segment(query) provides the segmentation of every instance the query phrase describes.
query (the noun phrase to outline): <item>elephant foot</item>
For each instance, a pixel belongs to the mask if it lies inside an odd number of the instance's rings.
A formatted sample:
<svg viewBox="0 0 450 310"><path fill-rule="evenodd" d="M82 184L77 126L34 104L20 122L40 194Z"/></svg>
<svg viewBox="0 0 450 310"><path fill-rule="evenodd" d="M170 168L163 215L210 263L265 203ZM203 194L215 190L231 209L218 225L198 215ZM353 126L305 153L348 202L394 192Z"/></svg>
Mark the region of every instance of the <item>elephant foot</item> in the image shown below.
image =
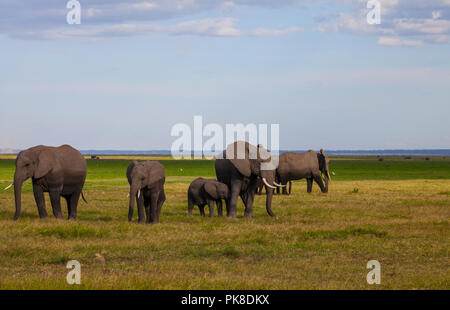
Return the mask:
<svg viewBox="0 0 450 310"><path fill-rule="evenodd" d="M71 221L75 222L76 220L76 218L74 217L69 217L68 220Z"/></svg>
<svg viewBox="0 0 450 310"><path fill-rule="evenodd" d="M253 213L244 213L244 216L247 218L253 218Z"/></svg>

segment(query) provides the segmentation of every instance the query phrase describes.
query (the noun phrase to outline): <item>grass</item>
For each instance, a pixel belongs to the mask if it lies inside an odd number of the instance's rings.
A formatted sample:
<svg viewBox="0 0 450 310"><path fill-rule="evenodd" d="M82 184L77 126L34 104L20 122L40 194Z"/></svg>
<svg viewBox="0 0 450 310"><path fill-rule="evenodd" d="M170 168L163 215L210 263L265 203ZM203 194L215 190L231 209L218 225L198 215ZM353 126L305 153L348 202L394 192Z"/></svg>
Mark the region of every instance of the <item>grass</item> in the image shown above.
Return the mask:
<svg viewBox="0 0 450 310"><path fill-rule="evenodd" d="M294 181L293 196L275 196L272 207L278 217L270 218L265 212L263 195L256 198L254 219L244 219L242 203L238 207L238 218L201 218L197 210L192 217L187 216L186 192L190 182L197 176L212 177L214 173L213 161L182 161L162 160L167 174L166 190L168 199L163 208L160 225L141 225L127 222L127 185L125 171L130 159L90 161L85 194L90 204L80 203L77 222L60 221L53 218L39 220L29 181L24 185L22 217L13 223L14 203L12 191L0 191L0 289L448 289L450 285L449 259L450 179L450 161L432 158L428 161L417 159L387 158L381 163L375 158L332 158L331 168L335 173L328 195L321 194L315 184L312 194L306 194L306 182ZM382 284L376 287L367 285L366 279L366 263L372 259L380 260L382 270ZM82 286L72 287L66 284L67 262L74 259L80 261L82 268ZM0 186L5 187L12 178L14 171L14 160L0 160ZM47 195L47 210L51 210Z"/></svg>

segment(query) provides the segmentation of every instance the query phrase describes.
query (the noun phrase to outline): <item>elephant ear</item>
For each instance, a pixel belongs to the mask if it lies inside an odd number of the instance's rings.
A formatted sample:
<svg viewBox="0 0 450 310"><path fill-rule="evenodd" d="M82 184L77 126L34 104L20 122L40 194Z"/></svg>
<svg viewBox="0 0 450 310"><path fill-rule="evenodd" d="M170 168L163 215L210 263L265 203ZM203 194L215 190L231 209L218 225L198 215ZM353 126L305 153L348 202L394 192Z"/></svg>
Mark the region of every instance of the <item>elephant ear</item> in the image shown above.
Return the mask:
<svg viewBox="0 0 450 310"><path fill-rule="evenodd" d="M34 175L34 179L38 179L43 177L49 173L53 167L55 159L54 154L48 150L42 150L39 155L38 160L37 166Z"/></svg>
<svg viewBox="0 0 450 310"><path fill-rule="evenodd" d="M249 145L247 142L239 141L229 145L223 154L224 158L227 158L235 167L239 172L241 174L247 177L250 177L252 173L251 161L249 158Z"/></svg>
<svg viewBox="0 0 450 310"><path fill-rule="evenodd" d="M204 184L204 189L214 200L218 200L219 198L219 196L217 190L217 186L216 184L211 182L208 182Z"/></svg>
<svg viewBox="0 0 450 310"><path fill-rule="evenodd" d="M135 167L135 166L139 164L139 162L135 160L131 162L127 169L126 175L129 183L131 184L132 182L131 176L132 172Z"/></svg>
<svg viewBox="0 0 450 310"><path fill-rule="evenodd" d="M251 161L247 159L234 159L229 161L231 161L231 162L241 174L247 177L250 177L252 173Z"/></svg>
<svg viewBox="0 0 450 310"><path fill-rule="evenodd" d="M164 178L165 176L165 171L164 166L163 166L158 162L154 162L149 165L148 174L148 185L150 185Z"/></svg>

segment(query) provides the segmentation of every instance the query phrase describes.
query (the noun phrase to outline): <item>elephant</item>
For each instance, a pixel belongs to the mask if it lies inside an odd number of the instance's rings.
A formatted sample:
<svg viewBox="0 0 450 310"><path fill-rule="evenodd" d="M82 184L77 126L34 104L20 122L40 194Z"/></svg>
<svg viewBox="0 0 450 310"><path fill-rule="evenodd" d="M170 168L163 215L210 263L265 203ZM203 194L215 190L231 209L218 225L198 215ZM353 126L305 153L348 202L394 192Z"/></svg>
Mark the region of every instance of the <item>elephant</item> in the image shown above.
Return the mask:
<svg viewBox="0 0 450 310"><path fill-rule="evenodd" d="M280 185L275 183L275 169L270 152L261 145L255 146L247 142L242 141L238 141L229 145L226 150L215 159L215 167L217 180L227 185L230 190L230 196L226 201L227 217L236 218L238 197L240 196L245 206L245 217L253 218L253 207L254 199L257 189L257 178L261 178L266 187L266 209L268 214L273 217L275 216L271 208L274 189Z"/></svg>
<svg viewBox="0 0 450 310"><path fill-rule="evenodd" d="M130 186L129 199L129 208L128 221L131 222L133 217L135 199L138 207L138 223L150 223L154 224L159 223L159 219L162 207L166 199L164 187L165 181L165 167L157 161L142 161L144 162L132 161L127 169L126 175ZM145 215L144 212L144 206L145 208Z"/></svg>
<svg viewBox="0 0 450 310"><path fill-rule="evenodd" d="M331 179L329 171L329 160L327 155L322 148L319 153L311 150L301 154L290 152L284 153L280 155L279 165L277 171L277 177L280 181L281 184L287 184L287 182L294 180L299 180L306 177L307 183L307 192L311 193L312 190L313 180L318 184L323 193L327 193L329 182ZM283 188L283 194L287 194L286 188ZM324 176L325 185L323 184L322 175Z"/></svg>
<svg viewBox="0 0 450 310"><path fill-rule="evenodd" d="M188 191L188 212L191 216L194 206L194 205L198 205L201 215L205 216L204 208L207 204L209 208L209 214L211 218L215 216L214 204L217 204L218 216L223 216L222 205L222 200L228 199L229 194L229 190L227 185L216 180L200 178L198 178L190 184Z"/></svg>
<svg viewBox="0 0 450 310"><path fill-rule="evenodd" d="M76 220L78 203L80 195L87 204L82 192L87 173L87 166L86 161L79 151L68 145L64 145L57 147L52 147L40 145L21 151L16 158L15 167L14 182L8 188L14 185L15 201L15 210L14 221L19 218L21 211L21 202L22 184L31 177L34 195L38 210L39 216L42 219L47 217L44 192L48 192L49 194L54 216L59 219L63 218L60 202L61 197L65 198L67 204L69 220Z"/></svg>

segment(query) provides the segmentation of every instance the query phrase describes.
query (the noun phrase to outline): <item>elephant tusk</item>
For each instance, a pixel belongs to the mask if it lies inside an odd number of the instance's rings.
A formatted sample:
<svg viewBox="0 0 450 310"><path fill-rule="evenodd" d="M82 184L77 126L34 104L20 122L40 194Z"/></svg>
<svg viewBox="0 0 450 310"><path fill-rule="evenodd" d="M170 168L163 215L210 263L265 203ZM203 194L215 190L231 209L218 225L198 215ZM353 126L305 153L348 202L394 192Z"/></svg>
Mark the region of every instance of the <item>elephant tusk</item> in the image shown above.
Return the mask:
<svg viewBox="0 0 450 310"><path fill-rule="evenodd" d="M128 199L130 197L130 193L128 193L127 196Z"/></svg>
<svg viewBox="0 0 450 310"><path fill-rule="evenodd" d="M138 196L137 196L139 200L141 194L141 190L138 191Z"/></svg>
<svg viewBox="0 0 450 310"><path fill-rule="evenodd" d="M267 180L264 178L262 178L263 181L265 185L269 187L269 188L276 189L276 187L268 184Z"/></svg>
<svg viewBox="0 0 450 310"><path fill-rule="evenodd" d="M331 181L331 177L329 172L327 169L327 174L329 181Z"/></svg>
<svg viewBox="0 0 450 310"><path fill-rule="evenodd" d="M274 186L275 185L279 187L283 187L281 188L287 187L287 185L277 184L279 183L274 182Z"/></svg>
<svg viewBox="0 0 450 310"><path fill-rule="evenodd" d="M12 187L14 184L14 182L12 183L4 189L5 191Z"/></svg>

